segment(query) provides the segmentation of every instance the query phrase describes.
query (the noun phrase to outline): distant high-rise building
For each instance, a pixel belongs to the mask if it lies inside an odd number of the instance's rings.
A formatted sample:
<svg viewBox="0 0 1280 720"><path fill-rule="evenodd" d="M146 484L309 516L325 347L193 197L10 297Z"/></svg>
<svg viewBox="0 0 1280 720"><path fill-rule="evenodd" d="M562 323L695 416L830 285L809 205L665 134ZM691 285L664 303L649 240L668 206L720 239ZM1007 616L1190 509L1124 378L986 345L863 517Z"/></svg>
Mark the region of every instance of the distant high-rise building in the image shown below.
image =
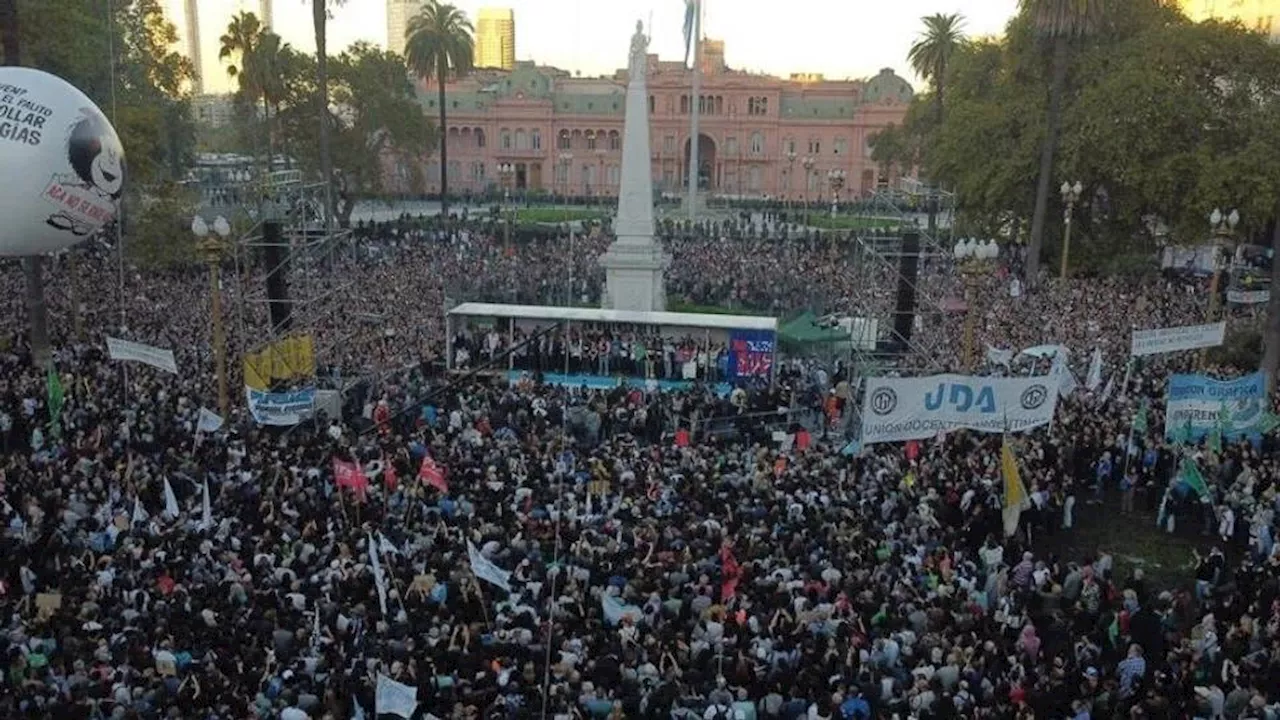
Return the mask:
<svg viewBox="0 0 1280 720"><path fill-rule="evenodd" d="M259 0L259 15L262 26L267 30L273 30L273 0Z"/></svg>
<svg viewBox="0 0 1280 720"><path fill-rule="evenodd" d="M1210 19L1237 20L1250 29L1268 34L1273 41L1280 41L1280 0L1178 0L1182 9L1192 20L1201 21Z"/></svg>
<svg viewBox="0 0 1280 720"><path fill-rule="evenodd" d="M202 57L200 40L198 2L197 0L185 0L184 6L185 22L185 42L187 54L193 69L192 82L194 95L200 95L204 93Z"/></svg>
<svg viewBox="0 0 1280 720"><path fill-rule="evenodd" d="M515 22L513 10L506 8L480 8L476 28L474 65L479 68L489 68L511 70L515 69Z"/></svg>
<svg viewBox="0 0 1280 720"><path fill-rule="evenodd" d="M424 4L424 0L386 0L387 32L386 46L388 50L402 56L405 55L406 33L410 20L421 11Z"/></svg>

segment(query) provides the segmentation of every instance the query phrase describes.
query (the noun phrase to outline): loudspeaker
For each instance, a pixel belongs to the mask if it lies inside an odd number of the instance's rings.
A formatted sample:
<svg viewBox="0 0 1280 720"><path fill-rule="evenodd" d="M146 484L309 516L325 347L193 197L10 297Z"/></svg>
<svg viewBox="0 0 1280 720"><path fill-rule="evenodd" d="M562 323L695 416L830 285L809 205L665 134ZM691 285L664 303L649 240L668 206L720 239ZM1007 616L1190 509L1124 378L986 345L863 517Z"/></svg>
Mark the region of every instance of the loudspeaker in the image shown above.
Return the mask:
<svg viewBox="0 0 1280 720"><path fill-rule="evenodd" d="M263 257L267 274L266 285L270 321L274 332L285 332L291 328L292 312L292 302L289 295L288 279L289 269L289 255L282 238L280 222L266 220L263 224L263 236L264 248Z"/></svg>
<svg viewBox="0 0 1280 720"><path fill-rule="evenodd" d="M919 232L909 231L902 234L897 295L894 313L894 341L905 345L909 343L913 330L916 305L916 287L919 265L920 237Z"/></svg>

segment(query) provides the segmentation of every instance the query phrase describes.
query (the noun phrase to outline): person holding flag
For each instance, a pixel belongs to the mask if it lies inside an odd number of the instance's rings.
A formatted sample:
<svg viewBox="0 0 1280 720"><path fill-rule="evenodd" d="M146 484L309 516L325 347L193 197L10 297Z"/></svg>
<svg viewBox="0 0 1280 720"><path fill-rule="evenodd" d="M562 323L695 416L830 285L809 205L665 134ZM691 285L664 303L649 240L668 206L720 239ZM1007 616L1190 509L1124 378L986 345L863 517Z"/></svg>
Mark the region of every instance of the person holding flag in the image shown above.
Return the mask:
<svg viewBox="0 0 1280 720"><path fill-rule="evenodd" d="M1021 518L1022 512L1030 507L1029 497L1020 476L1015 456L1006 433L1002 440L1001 453L1001 471L1004 487L1002 507L1002 515L1004 532L1006 537L1011 537L1017 532Z"/></svg>

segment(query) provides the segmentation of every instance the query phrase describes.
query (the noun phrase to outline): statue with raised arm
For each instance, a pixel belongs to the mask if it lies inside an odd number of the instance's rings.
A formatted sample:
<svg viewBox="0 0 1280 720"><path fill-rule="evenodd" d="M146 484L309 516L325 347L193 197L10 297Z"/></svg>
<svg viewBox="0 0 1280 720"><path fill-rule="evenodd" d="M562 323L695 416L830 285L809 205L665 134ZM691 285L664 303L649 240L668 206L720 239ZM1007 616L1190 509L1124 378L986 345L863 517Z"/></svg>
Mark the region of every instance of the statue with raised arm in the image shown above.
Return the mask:
<svg viewBox="0 0 1280 720"><path fill-rule="evenodd" d="M642 21L637 20L635 33L632 38L631 42L630 73L633 75L644 74L646 70L647 58L647 52L649 40L644 33Z"/></svg>

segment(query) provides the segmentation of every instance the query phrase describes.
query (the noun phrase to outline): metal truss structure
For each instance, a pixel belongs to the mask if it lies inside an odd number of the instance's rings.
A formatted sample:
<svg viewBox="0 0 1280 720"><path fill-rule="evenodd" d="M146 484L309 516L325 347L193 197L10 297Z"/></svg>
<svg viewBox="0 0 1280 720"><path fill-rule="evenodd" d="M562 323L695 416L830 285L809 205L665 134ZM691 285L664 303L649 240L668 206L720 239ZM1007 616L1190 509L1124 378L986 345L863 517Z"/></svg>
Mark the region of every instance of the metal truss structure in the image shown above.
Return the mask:
<svg viewBox="0 0 1280 720"><path fill-rule="evenodd" d="M280 347L279 340L308 334L313 340L313 355L318 365L341 355L337 350L349 344L351 337L366 328L362 325L324 323L340 310L339 304L349 300L356 284L342 268L353 249L350 231L334 229L326 216L325 184L304 181L300 170L281 170L254 177L248 172L232 173L230 177L201 189L205 207L201 214L224 214L240 232L228 239L224 254L235 261L234 303L236 325L233 362L239 362L242 355ZM288 288L288 320L283 323L273 316L268 287L275 282Z"/></svg>
<svg viewBox="0 0 1280 720"><path fill-rule="evenodd" d="M855 342L854 363L871 371L898 363L906 355L914 356L914 365L937 371L942 357L941 332L920 332L941 323L948 304L948 283L938 281L939 273L950 266L953 241L951 228L954 215L954 193L926 187L915 181L905 181L898 187L881 187L855 212L862 220L851 248L854 271L858 277L852 300L859 312L878 321L878 335L874 351ZM911 319L914 330L907 337L896 328L898 290L900 286L911 288L915 299ZM910 232L919 233L918 246L913 249L904 243L904 236ZM917 272L904 274L904 265L910 266L913 259Z"/></svg>

